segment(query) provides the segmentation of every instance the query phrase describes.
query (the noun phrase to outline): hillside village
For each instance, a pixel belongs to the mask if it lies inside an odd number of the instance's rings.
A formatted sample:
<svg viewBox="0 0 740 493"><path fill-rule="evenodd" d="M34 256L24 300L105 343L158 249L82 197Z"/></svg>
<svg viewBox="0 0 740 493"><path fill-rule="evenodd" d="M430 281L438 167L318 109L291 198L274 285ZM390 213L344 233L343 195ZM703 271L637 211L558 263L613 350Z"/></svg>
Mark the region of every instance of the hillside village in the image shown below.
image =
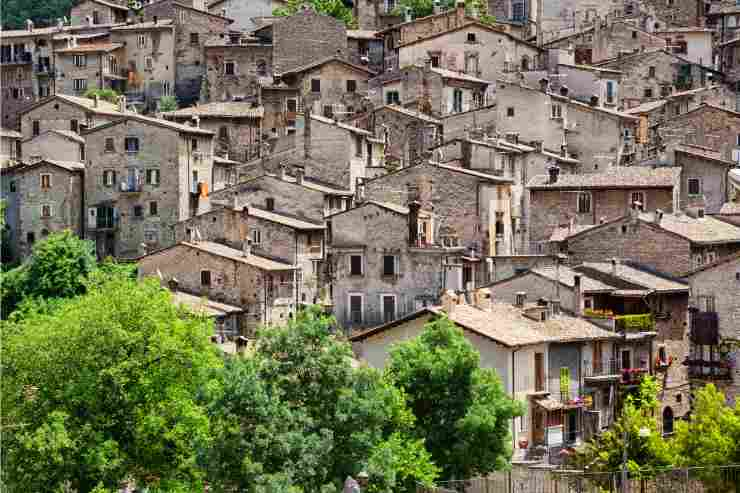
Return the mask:
<svg viewBox="0 0 740 493"><path fill-rule="evenodd" d="M675 423L692 413L692 391L713 382L734 406L740 389L740 8L729 1L650 0L617 2L488 0L486 14L461 1L450 6L436 1L432 15L415 17L392 0L350 0L354 24L349 26L306 5L286 17L272 14L286 3L280 0L145 0L134 6L123 0L80 0L65 17L42 27L29 20L24 29L1 31L1 182L5 213L4 260L21 261L48 235L66 230L94 243L97 257L136 263L139 278L156 278L178 303L206 311L217 327L213 342L239 352L262 326L282 326L311 304L336 317L337 330L350 340L357 362L381 369L387 366L391 344L416 337L428 321L444 313L481 354L481 366L496 369L507 395L525 403L525 412L510 423L514 462L553 465L562 463L562 453L610 429L624 401L647 375L661 383L659 418L662 435L672 435ZM114 99L94 90L114 90Z"/></svg>

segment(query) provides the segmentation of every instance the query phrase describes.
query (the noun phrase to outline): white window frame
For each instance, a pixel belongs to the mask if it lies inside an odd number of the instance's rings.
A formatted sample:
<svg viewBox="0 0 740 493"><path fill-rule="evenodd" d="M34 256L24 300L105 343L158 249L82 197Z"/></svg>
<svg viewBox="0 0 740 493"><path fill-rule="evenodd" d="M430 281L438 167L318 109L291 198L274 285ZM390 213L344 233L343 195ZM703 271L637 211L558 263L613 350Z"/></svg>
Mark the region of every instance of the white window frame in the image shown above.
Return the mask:
<svg viewBox="0 0 740 493"><path fill-rule="evenodd" d="M262 233L260 229L256 228L251 228L250 231L250 237L251 245L254 246L258 246L262 244Z"/></svg>
<svg viewBox="0 0 740 493"><path fill-rule="evenodd" d="M52 204L42 204L40 207L40 217L43 218L48 218L46 219L53 217L54 213L53 206ZM44 214L44 209L48 208L49 212L48 216Z"/></svg>
<svg viewBox="0 0 740 493"><path fill-rule="evenodd" d="M360 256L360 272L359 276L365 276L365 261L364 254L360 253L349 253L348 256L348 276L357 276L357 274L352 274L352 257L356 256Z"/></svg>
<svg viewBox="0 0 740 493"><path fill-rule="evenodd" d="M591 192L579 192L575 194L576 196L576 208L577 214L591 214L593 211L593 198ZM580 199L581 195L588 195L589 199L589 206L588 211L581 211L580 206Z"/></svg>
<svg viewBox="0 0 740 493"><path fill-rule="evenodd" d="M53 184L52 183L52 174L50 173L41 173L40 176L40 180L39 185L41 189L48 189L52 188ZM48 187L43 187L44 177L48 177L48 181L49 183Z"/></svg>
<svg viewBox="0 0 740 493"><path fill-rule="evenodd" d="M386 298L393 298L394 302L394 311L392 319L388 322L398 319L398 298L396 294L388 293L380 293L380 310L382 319L382 323L387 323L385 317L385 307L384 303Z"/></svg>
<svg viewBox="0 0 740 493"><path fill-rule="evenodd" d="M687 177L686 188L687 186L686 190L687 196L692 197L698 197L702 195L703 193L703 186L701 178L697 177ZM698 194L692 194L690 191L690 184L692 180L696 180L698 182L699 192Z"/></svg>
<svg viewBox="0 0 740 493"><path fill-rule="evenodd" d="M81 92L87 90L87 84L88 80L85 78L81 78L79 79L73 79L73 89L77 92Z"/></svg>
<svg viewBox="0 0 740 493"><path fill-rule="evenodd" d="M87 56L83 54L77 54L73 55L73 63L75 67L83 68L87 66Z"/></svg>
<svg viewBox="0 0 740 493"><path fill-rule="evenodd" d="M630 197L630 201L628 205L631 208L635 200L633 200L633 195L636 194L640 194L641 198L639 201L641 203L643 211L647 210L645 199L645 193L646 192L637 190L635 191L630 191L629 195Z"/></svg>
<svg viewBox="0 0 740 493"><path fill-rule="evenodd" d="M137 37L137 47L140 48L146 48L148 44L148 35L146 34L139 34Z"/></svg>
<svg viewBox="0 0 740 493"><path fill-rule="evenodd" d="M551 105L551 119L562 119L562 106L560 103L552 102Z"/></svg>
<svg viewBox="0 0 740 493"><path fill-rule="evenodd" d="M238 65L236 61L234 60L224 60L223 71L223 75L234 76L238 75ZM226 68L228 64L232 64L233 66L233 73L231 74L227 74L227 72Z"/></svg>
<svg viewBox="0 0 740 493"><path fill-rule="evenodd" d="M146 170L146 174L147 184L157 186L160 184L160 170L157 168L150 168Z"/></svg>
<svg viewBox="0 0 740 493"><path fill-rule="evenodd" d="M154 66L154 64L153 57L149 56L145 56L144 61L145 70L153 70Z"/></svg>
<svg viewBox="0 0 740 493"><path fill-rule="evenodd" d="M359 324L363 324L365 320L365 297L364 293L353 292L349 292L347 295L347 319L350 324L354 323L352 319L352 306L351 301L352 297L360 297L360 313L361 315Z"/></svg>

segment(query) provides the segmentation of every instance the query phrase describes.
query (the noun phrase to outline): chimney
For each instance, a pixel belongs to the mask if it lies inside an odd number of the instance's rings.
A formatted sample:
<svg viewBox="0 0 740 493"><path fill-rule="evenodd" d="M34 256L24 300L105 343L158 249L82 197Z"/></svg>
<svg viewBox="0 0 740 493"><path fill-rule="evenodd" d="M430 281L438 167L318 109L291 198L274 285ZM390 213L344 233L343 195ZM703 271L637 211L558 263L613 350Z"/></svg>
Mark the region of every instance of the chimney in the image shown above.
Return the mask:
<svg viewBox="0 0 740 493"><path fill-rule="evenodd" d="M446 312L448 316L452 316L455 307L458 303L458 295L453 291L448 289L444 291L441 297L441 301L442 309Z"/></svg>
<svg viewBox="0 0 740 493"><path fill-rule="evenodd" d="M152 19L153 24L156 25L158 22L158 16L154 15Z"/></svg>
<svg viewBox="0 0 740 493"><path fill-rule="evenodd" d="M492 295L490 289L486 288L480 288L474 291L474 301L475 307L483 311L490 312L492 311Z"/></svg>
<svg viewBox="0 0 740 493"><path fill-rule="evenodd" d="M505 136L507 141L511 143L518 144L519 142L519 133L515 132L507 132Z"/></svg>
<svg viewBox="0 0 740 493"><path fill-rule="evenodd" d="M242 241L242 253L244 257L249 257L251 254L251 241L250 239L246 239Z"/></svg>
<svg viewBox="0 0 740 493"><path fill-rule="evenodd" d="M92 16L86 16L86 21L88 26L91 27L95 24L93 24L93 20L94 20Z"/></svg>
<svg viewBox="0 0 740 493"><path fill-rule="evenodd" d="M515 306L519 307L523 307L525 302L526 302L527 293L523 291L520 291L516 293L516 297Z"/></svg>
<svg viewBox="0 0 740 493"><path fill-rule="evenodd" d="M561 96L566 97L568 97L569 88L565 85L562 85L559 91Z"/></svg>
<svg viewBox="0 0 740 493"><path fill-rule="evenodd" d="M304 180L305 171L305 167L301 165L296 165L294 168L295 178L296 176L296 182L298 185L302 185Z"/></svg>
<svg viewBox="0 0 740 493"><path fill-rule="evenodd" d="M541 78L539 82L541 92L546 93L548 92L549 84L549 80L546 78Z"/></svg>
<svg viewBox="0 0 740 493"><path fill-rule="evenodd" d="M199 116L196 115L192 117L191 121L192 127L196 128L200 128L200 120Z"/></svg>
<svg viewBox="0 0 740 493"><path fill-rule="evenodd" d="M98 108L99 106L99 94L97 93L95 93L93 97L94 104L94 108Z"/></svg>
<svg viewBox="0 0 740 493"><path fill-rule="evenodd" d="M465 13L465 0L457 0L456 5L456 12L455 16L456 20L456 24L459 28L464 23Z"/></svg>
<svg viewBox="0 0 740 493"><path fill-rule="evenodd" d="M574 277L574 306L573 311L576 316L580 316L582 313L582 301L581 280L581 276L577 274Z"/></svg>
<svg viewBox="0 0 740 493"><path fill-rule="evenodd" d="M616 277L617 275L617 269L618 261L616 258L612 258L610 262L611 262L611 272L612 276Z"/></svg>
<svg viewBox="0 0 740 493"><path fill-rule="evenodd" d="M409 212L408 216L409 238L409 245L413 247L422 246L418 243L420 242L419 233L419 213L421 205L418 201L414 200L409 203L408 206Z"/></svg>
<svg viewBox="0 0 740 493"><path fill-rule="evenodd" d="M548 174L548 182L549 184L553 184L557 183L559 175L560 169L557 165L552 165L547 168Z"/></svg>
<svg viewBox="0 0 740 493"><path fill-rule="evenodd" d="M568 157L567 147L567 143L563 143L561 146L561 157L566 158Z"/></svg>
<svg viewBox="0 0 740 493"><path fill-rule="evenodd" d="M34 24L32 20L28 19L27 18L26 23L27 31L32 32L33 32L34 28Z"/></svg>
<svg viewBox="0 0 740 493"><path fill-rule="evenodd" d="M119 109L118 107L119 112L124 113L126 112L126 97L122 95L118 97L118 103Z"/></svg>
<svg viewBox="0 0 740 493"><path fill-rule="evenodd" d="M659 225L663 217L664 212L660 209L656 209L655 213L654 214L654 223Z"/></svg>
<svg viewBox="0 0 740 493"><path fill-rule="evenodd" d="M589 105L593 107L594 107L598 106L599 102L599 97L596 95L592 95L589 101Z"/></svg>

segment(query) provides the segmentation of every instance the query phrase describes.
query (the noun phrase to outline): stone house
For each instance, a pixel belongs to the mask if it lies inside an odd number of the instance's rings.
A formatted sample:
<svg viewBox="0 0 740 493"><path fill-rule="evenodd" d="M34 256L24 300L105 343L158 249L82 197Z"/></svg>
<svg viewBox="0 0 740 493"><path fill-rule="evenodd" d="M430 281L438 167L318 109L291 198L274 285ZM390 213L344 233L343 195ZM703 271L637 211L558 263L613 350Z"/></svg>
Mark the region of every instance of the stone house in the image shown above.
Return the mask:
<svg viewBox="0 0 740 493"><path fill-rule="evenodd" d="M355 113L364 112L372 107L368 98L368 79L374 74L368 69L359 65L355 65L333 55L283 72L280 78L288 85L297 88L299 93L298 108L311 107L311 113L339 120L344 120Z"/></svg>
<svg viewBox="0 0 740 493"><path fill-rule="evenodd" d="M545 49L557 48L574 50L574 58L575 64L591 65L598 64L602 61L618 57L620 54L640 52L649 50L662 49L666 48L666 40L626 20L615 20L609 16L604 16L594 20L591 26L547 41L544 45Z"/></svg>
<svg viewBox="0 0 740 493"><path fill-rule="evenodd" d="M397 24L402 21L401 16L396 13L397 2L390 0L357 0L353 2L353 16L357 21L359 29L368 30L373 30L382 29Z"/></svg>
<svg viewBox="0 0 740 493"><path fill-rule="evenodd" d="M587 321L568 315L549 304L517 306L492 299L485 288L471 294L471 305L462 298L450 293L444 295L442 305L426 307L403 318L354 335L350 339L358 358L377 368L384 368L391 345L414 338L422 332L425 324L443 316L448 317L481 354L481 367L496 370L508 395L525 403L525 414L512 420L511 429L515 460L530 459L557 463L560 449L579 444L601 429L601 409L608 416L613 415L614 401L596 399L593 391L587 392L586 373L576 367L581 359L590 359L598 349L606 356L610 354L618 336ZM544 455L535 456L538 448L547 450Z"/></svg>
<svg viewBox="0 0 740 493"><path fill-rule="evenodd" d="M471 111L493 104L492 82L470 75L434 67L428 58L422 67L408 66L401 70L385 73L370 81L371 99L376 107L384 105L398 105L417 109L435 118L440 118L451 114Z"/></svg>
<svg viewBox="0 0 740 493"><path fill-rule="evenodd" d="M174 45L175 59L175 81L174 94L181 106L188 106L199 100L203 83L206 78L206 65L204 61L204 45L210 38L226 34L233 20L219 15L215 15L205 10L205 2L192 2L192 6L175 0L161 0L154 2L148 3L143 6L144 21L153 22L155 17L159 19L173 19L175 27L175 41Z"/></svg>
<svg viewBox="0 0 740 493"><path fill-rule="evenodd" d="M476 18L465 16L465 6L460 2L456 8L437 14L417 19L390 27L380 32L384 40L385 69L402 69L408 66L423 64L426 59L430 59L433 67L466 74L490 81L496 80L502 72L512 72L537 69L540 64L540 49L512 33L513 26L509 24L486 24Z"/></svg>
<svg viewBox="0 0 740 493"><path fill-rule="evenodd" d="M2 170L2 197L7 205L5 214L6 228L9 238L9 249L13 258L19 260L29 255L35 241L43 239L51 233L69 230L82 237L84 229L83 188L84 163L79 162L68 162L43 159L32 163L22 163Z"/></svg>
<svg viewBox="0 0 740 493"><path fill-rule="evenodd" d="M127 258L138 256L143 245L155 249L169 246L175 242L174 225L206 207L212 181L214 134L207 130L126 112L117 120L82 132L86 140L87 168L85 190L87 237L95 241L99 257L113 256Z"/></svg>
<svg viewBox="0 0 740 493"><path fill-rule="evenodd" d="M163 113L163 117L169 120L185 124L197 118L201 128L209 130L216 134L215 151L219 156L236 159L240 159L246 162L260 156L262 135L262 118L264 114L264 108L255 103L241 102L214 102L181 109L173 112Z"/></svg>
<svg viewBox="0 0 740 493"><path fill-rule="evenodd" d="M740 288L740 254L735 254L704 265L687 273L683 278L689 283L691 291L691 354L687 363L690 377L698 383L712 382L724 392L729 404L734 405L740 392L740 370L736 364L738 353L737 347L725 342L738 340L740 328L740 297L736 296Z"/></svg>
<svg viewBox="0 0 740 493"><path fill-rule="evenodd" d="M234 19L231 29L238 31L251 31L260 26L260 20L264 18L271 18L275 9L283 6L285 0L241 0L237 1L219 0L212 0L207 3L207 8L210 13Z"/></svg>
<svg viewBox="0 0 740 493"><path fill-rule="evenodd" d="M347 42L349 61L353 64L367 67L371 72L376 73L383 72L383 40L377 36L377 31L373 30L368 30L361 29L357 30L347 30Z"/></svg>
<svg viewBox="0 0 740 493"><path fill-rule="evenodd" d="M614 257L624 258L650 266L668 275L677 276L696 268L740 251L740 228L713 216L700 216L689 210L690 214L676 213L635 213L567 235L567 252L571 261L575 263L593 261Z"/></svg>
<svg viewBox="0 0 740 493"><path fill-rule="evenodd" d="M673 204L678 204L680 193L680 168L615 167L600 173L560 175L555 168L550 175L540 175L532 177L527 185L530 199L528 206L530 248L536 253L543 253L553 234L562 228L567 230L584 226L597 225L624 216L633 208L634 202L639 202L644 211L660 209L666 212L673 212Z"/></svg>
<svg viewBox="0 0 740 493"><path fill-rule="evenodd" d="M52 129L46 131L35 137L27 139L22 142L22 149L26 162L34 162L43 159L51 159L69 162L85 162L85 140L77 133L70 130L62 130Z"/></svg>
<svg viewBox="0 0 740 493"><path fill-rule="evenodd" d="M102 37L97 36L89 41L84 41L73 36L68 39L66 47L54 50L56 77L56 91L63 94L82 96L90 89L112 89L119 93L125 91L121 75L117 70L118 66L117 60L124 59L125 50L123 43L117 43L111 42L108 36Z"/></svg>
<svg viewBox="0 0 740 493"><path fill-rule="evenodd" d="M236 340L240 335L240 322L245 314L241 307L221 302L203 296L199 296L180 290L176 280L168 282L173 304L187 309L199 315L212 319L215 334L211 336L211 340L216 343L228 354L236 349Z"/></svg>
<svg viewBox="0 0 740 493"><path fill-rule="evenodd" d="M620 86L619 106L623 108L630 108L645 102L660 99L671 95L674 90L683 91L705 86L710 81L717 79L720 75L714 70L697 64L663 49L640 52L600 61L597 66L621 71L623 75Z"/></svg>
<svg viewBox="0 0 740 493"><path fill-rule="evenodd" d="M431 150L442 143L444 124L442 120L416 110L393 104L376 108L373 114L376 131L385 137L387 161L399 164L402 168L421 162L431 156Z"/></svg>
<svg viewBox="0 0 740 493"><path fill-rule="evenodd" d="M21 144L22 134L16 131L0 127L0 168L8 167L16 164L21 159L22 153L22 149Z"/></svg>
<svg viewBox="0 0 740 493"><path fill-rule="evenodd" d="M681 145L674 148L674 164L682 169L681 192L681 209L696 208L703 209L706 214L717 214L729 198L731 190L731 185L728 178L728 173L738 163L721 158L720 153L707 148L691 145Z"/></svg>
<svg viewBox="0 0 740 493"><path fill-rule="evenodd" d="M715 42L723 43L737 38L738 30L740 27L740 8L734 0L722 0L718 1L712 1L706 14L706 27L715 30Z"/></svg>
<svg viewBox="0 0 740 493"><path fill-rule="evenodd" d="M435 217L435 226L430 237L433 244L448 247L464 247L468 252L472 249L480 255L506 255L512 252L511 189L512 180L475 170L441 163L423 162L416 165L402 168L385 175L364 181L359 195L368 200L405 206L414 201L419 201L422 210L433 212ZM466 276L464 283L473 280Z"/></svg>
<svg viewBox="0 0 740 493"><path fill-rule="evenodd" d="M78 133L85 129L90 129L96 126L122 118L121 105L116 105L103 100L58 94L28 107L21 114L21 131L24 140L37 136L47 130L69 130Z"/></svg>
<svg viewBox="0 0 740 493"><path fill-rule="evenodd" d="M277 84L272 84L265 86L260 86L260 91L262 104L265 110L262 124L264 133L269 131L270 138L277 139L284 137L288 137L287 141L293 140L293 147L295 144L296 134L299 128L299 124L303 125L303 119L299 118L298 103L300 96L298 88L288 86L287 84L281 82Z"/></svg>
<svg viewBox="0 0 740 493"><path fill-rule="evenodd" d="M324 243L324 222L314 222L274 209L274 202L260 203L258 207L252 203L246 204L239 195L235 195L221 208L216 208L178 223L175 228L176 242L188 241L193 234L206 240L224 244L239 250L245 241L249 241L253 253L296 267L296 296L300 303L316 303L322 298L320 293L324 282L323 267L326 251Z"/></svg>
<svg viewBox="0 0 740 493"><path fill-rule="evenodd" d="M680 144L689 144L709 148L720 153L720 157L725 160L740 161L740 113L727 108L704 103L694 109L680 115L674 116L667 120L660 128L660 136L662 144L670 151Z"/></svg>
<svg viewBox="0 0 740 493"><path fill-rule="evenodd" d="M636 143L640 145L640 151L637 158L639 162L658 158L661 150L660 127L665 122L669 106L667 99L659 99L646 102L625 110L626 113L639 118L639 122L635 139Z"/></svg>
<svg viewBox="0 0 740 493"><path fill-rule="evenodd" d="M125 45L125 56L120 59L110 59L108 69L112 74L126 78L126 89L125 94L129 103L133 103L145 110L155 110L161 97L175 95L176 61L175 53L176 31L174 20L152 17L151 21L125 25L111 28L111 40Z"/></svg>
<svg viewBox="0 0 740 493"><path fill-rule="evenodd" d="M563 150L567 156L579 160L583 172L602 171L610 167L634 161L638 150L634 137L639 119L631 115L600 106L596 97L587 104L571 98L569 90L562 90L557 93L550 91L549 80L541 80L540 90L528 86L498 81L497 90L498 105L496 130L502 134L517 133L521 141L542 141L545 148Z"/></svg>
<svg viewBox="0 0 740 493"><path fill-rule="evenodd" d="M666 40L666 47L669 51L686 59L696 64L714 68L713 57L713 48L712 43L713 31L704 27L695 25L692 27L667 27L654 32L656 35Z"/></svg>
<svg viewBox="0 0 740 493"><path fill-rule="evenodd" d="M592 98L596 96L598 106L612 109L616 109L619 95L619 86L622 76L620 71L584 65L575 65L571 63L558 63L551 71L533 71L522 73L523 79L529 87L538 87L540 82L544 77L549 80L551 91L559 94L564 85L569 97L585 103L590 103Z"/></svg>
<svg viewBox="0 0 740 493"><path fill-rule="evenodd" d="M740 46L738 43L739 38L735 38L717 45L716 49L719 62L719 68L723 73L725 77L725 81L732 84L736 91L738 87L738 82L740 82Z"/></svg>
<svg viewBox="0 0 740 493"><path fill-rule="evenodd" d="M70 8L70 21L71 25L88 25L111 24L125 23L129 13L129 8L121 2L102 0L83 0Z"/></svg>
<svg viewBox="0 0 740 493"><path fill-rule="evenodd" d="M138 270L140 278L157 276L180 291L240 307L244 312L239 321L237 330L241 335L252 336L257 328L267 324L278 325L285 322L296 311L295 280L295 266L252 253L248 244L239 250L216 242L192 240L178 243L145 256L138 258Z"/></svg>
<svg viewBox="0 0 740 493"><path fill-rule="evenodd" d="M228 202L237 199L240 203L263 204L265 209L269 203L276 210L288 215L313 223L320 223L326 216L351 208L353 201L353 193L346 189L342 189L319 181L314 178L304 176L305 169L297 166L292 177L284 167L278 175L266 173L262 175L216 191L211 196L211 202Z"/></svg>
<svg viewBox="0 0 740 493"><path fill-rule="evenodd" d="M274 74L272 57L273 47L269 39L262 38L249 34L232 32L207 40L204 44L205 82L201 90L200 99L202 103L257 100L259 92L259 86L272 83Z"/></svg>

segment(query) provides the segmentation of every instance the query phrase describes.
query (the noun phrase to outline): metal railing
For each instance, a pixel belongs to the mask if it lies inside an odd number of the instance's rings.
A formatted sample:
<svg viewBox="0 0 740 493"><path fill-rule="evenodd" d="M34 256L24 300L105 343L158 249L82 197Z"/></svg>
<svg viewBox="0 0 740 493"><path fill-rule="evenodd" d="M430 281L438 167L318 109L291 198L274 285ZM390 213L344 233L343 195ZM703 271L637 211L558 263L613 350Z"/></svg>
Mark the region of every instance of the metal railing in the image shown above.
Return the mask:
<svg viewBox="0 0 740 493"><path fill-rule="evenodd" d="M596 361L584 360L583 371L584 377L598 377L614 375L619 375L621 370L619 360L612 358L604 359L600 361Z"/></svg>

